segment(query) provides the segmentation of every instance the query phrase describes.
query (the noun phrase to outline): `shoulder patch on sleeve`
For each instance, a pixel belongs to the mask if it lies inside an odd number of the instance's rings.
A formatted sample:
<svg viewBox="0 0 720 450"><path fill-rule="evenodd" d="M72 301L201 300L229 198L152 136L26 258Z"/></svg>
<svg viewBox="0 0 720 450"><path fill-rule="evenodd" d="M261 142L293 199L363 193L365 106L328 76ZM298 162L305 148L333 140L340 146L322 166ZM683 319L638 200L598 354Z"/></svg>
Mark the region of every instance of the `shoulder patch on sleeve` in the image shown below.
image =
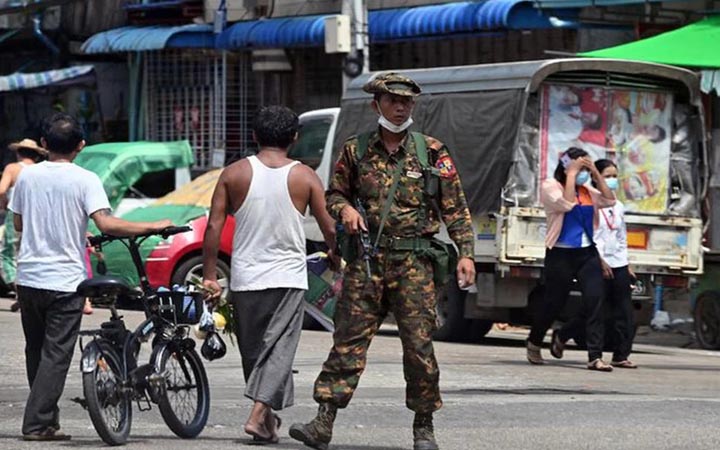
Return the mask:
<svg viewBox="0 0 720 450"><path fill-rule="evenodd" d="M440 176L444 178L450 178L456 175L456 169L454 163L449 155L442 155L436 163L436 167L440 172Z"/></svg>
<svg viewBox="0 0 720 450"><path fill-rule="evenodd" d="M444 146L444 144L440 141L434 138L429 136L425 136L426 144L427 148L432 150L437 151L441 150Z"/></svg>

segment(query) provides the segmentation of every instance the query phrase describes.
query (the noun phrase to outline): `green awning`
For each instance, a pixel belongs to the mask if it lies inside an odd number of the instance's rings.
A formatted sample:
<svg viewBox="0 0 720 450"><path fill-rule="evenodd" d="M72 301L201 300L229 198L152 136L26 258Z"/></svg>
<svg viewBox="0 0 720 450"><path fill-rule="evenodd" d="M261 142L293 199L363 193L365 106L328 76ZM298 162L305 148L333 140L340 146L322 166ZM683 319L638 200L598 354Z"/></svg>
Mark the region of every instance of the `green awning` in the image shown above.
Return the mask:
<svg viewBox="0 0 720 450"><path fill-rule="evenodd" d="M720 16L712 16L693 24L646 39L604 49L582 53L579 56L603 58L623 59L697 68L720 69Z"/></svg>
<svg viewBox="0 0 720 450"><path fill-rule="evenodd" d="M192 149L188 141L177 141L175 142L132 142L106 143L88 146L80 152L75 160L76 164L97 174L101 180L110 201L111 207L115 208L128 190L133 185L148 173L191 166L194 162Z"/></svg>

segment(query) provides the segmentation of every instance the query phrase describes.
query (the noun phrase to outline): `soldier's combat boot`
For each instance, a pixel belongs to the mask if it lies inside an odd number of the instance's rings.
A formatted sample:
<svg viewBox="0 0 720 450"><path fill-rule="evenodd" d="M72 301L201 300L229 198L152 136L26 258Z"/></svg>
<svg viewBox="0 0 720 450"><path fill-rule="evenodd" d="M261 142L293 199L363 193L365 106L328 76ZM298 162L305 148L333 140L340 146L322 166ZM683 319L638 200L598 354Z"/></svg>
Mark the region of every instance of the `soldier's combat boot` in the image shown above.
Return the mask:
<svg viewBox="0 0 720 450"><path fill-rule="evenodd" d="M328 403L320 403L317 415L309 424L294 424L289 428L289 433L292 438L302 442L309 447L320 450L327 450L332 437L332 430L334 421L336 417L337 409L335 406Z"/></svg>
<svg viewBox="0 0 720 450"><path fill-rule="evenodd" d="M432 414L416 414L413 425L414 446L414 450L437 450L439 449L434 436L434 431Z"/></svg>

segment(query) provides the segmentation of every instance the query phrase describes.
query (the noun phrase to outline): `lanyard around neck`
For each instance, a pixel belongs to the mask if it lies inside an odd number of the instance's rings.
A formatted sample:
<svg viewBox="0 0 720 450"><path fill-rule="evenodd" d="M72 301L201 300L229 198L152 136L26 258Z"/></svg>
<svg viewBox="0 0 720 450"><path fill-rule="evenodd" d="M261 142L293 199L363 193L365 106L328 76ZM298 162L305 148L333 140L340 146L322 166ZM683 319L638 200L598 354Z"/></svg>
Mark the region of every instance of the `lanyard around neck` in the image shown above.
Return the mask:
<svg viewBox="0 0 720 450"><path fill-rule="evenodd" d="M615 216L613 211L611 209L611 219L609 219L605 211L606 210L601 209L600 211L604 219L610 230L614 230L616 229L615 224Z"/></svg>

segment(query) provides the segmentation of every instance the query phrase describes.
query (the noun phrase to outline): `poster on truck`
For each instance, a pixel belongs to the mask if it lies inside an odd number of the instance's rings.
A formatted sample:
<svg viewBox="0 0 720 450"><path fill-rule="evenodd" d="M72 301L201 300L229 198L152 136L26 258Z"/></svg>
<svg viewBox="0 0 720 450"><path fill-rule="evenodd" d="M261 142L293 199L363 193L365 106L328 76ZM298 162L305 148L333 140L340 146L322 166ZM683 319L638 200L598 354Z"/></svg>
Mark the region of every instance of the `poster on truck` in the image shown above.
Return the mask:
<svg viewBox="0 0 720 450"><path fill-rule="evenodd" d="M671 142L672 108L672 95L668 93L596 87L547 84L543 87L541 101L540 175L542 179L552 177L561 154L570 147L578 147L586 150L594 161L601 158L611 159L617 164L619 171L619 188L616 195L625 205L627 211L652 214L663 214L667 207Z"/></svg>

